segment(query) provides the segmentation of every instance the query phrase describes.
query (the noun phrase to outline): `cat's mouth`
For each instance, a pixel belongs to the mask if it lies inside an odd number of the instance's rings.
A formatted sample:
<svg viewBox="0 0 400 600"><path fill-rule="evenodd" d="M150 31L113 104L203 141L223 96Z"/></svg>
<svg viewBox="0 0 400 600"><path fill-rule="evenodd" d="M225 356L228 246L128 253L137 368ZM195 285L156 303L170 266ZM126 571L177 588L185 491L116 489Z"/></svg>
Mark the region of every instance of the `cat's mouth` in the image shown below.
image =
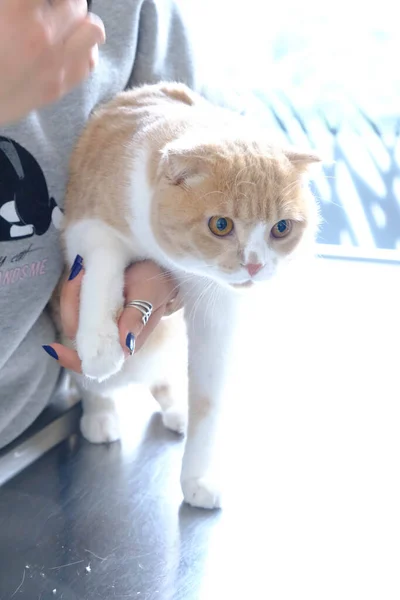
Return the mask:
<svg viewBox="0 0 400 600"><path fill-rule="evenodd" d="M254 285L254 281L252 280L247 280L247 281L240 283L231 283L230 286L236 289L243 289L252 287Z"/></svg>

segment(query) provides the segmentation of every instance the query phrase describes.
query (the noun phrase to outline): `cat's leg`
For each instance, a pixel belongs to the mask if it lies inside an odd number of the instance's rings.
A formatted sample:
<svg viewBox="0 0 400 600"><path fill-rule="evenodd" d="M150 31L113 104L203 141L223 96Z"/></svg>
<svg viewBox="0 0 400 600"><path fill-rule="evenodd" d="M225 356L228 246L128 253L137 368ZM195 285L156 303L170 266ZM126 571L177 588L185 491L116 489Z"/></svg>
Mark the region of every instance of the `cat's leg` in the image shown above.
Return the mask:
<svg viewBox="0 0 400 600"><path fill-rule="evenodd" d="M182 313L178 313L162 321L153 334L153 340L148 349L152 354L156 369L154 379L151 386L151 392L160 405L162 413L162 419L165 427L179 434L186 434L188 413L187 349L187 340L186 329Z"/></svg>
<svg viewBox="0 0 400 600"><path fill-rule="evenodd" d="M158 327L153 333L151 346L149 343L148 351L152 354L155 365L154 377L150 388L153 395L161 406L163 424L166 428L179 434L186 434L188 413L188 389L187 366L187 335L183 312L179 312L161 321Z"/></svg>
<svg viewBox="0 0 400 600"><path fill-rule="evenodd" d="M162 419L164 426L168 429L181 435L185 434L187 427L187 391L182 383L177 381L173 383L169 377L168 380L162 381L152 386L151 390L152 394L159 404L162 412Z"/></svg>
<svg viewBox="0 0 400 600"><path fill-rule="evenodd" d="M161 407L162 419L165 427L175 432L182 434L186 432L188 411L187 404L188 389L187 376L187 340L186 329L182 313L177 313L161 321L149 337L145 344L132 360L128 359L124 371L129 372L131 380L145 385L150 391Z"/></svg>
<svg viewBox="0 0 400 600"><path fill-rule="evenodd" d="M82 399L83 413L80 424L82 434L89 442L97 444L104 443L110 443L119 440L120 436L120 425L119 418L114 399L113 400L112 395L105 395L84 389L82 392Z"/></svg>
<svg viewBox="0 0 400 600"><path fill-rule="evenodd" d="M76 254L80 254L84 260L85 274L82 283L80 302L79 324L76 339L76 347L82 362L82 371L87 377L101 381L118 372L124 363L124 353L121 347L116 319L119 310L123 304L124 271L129 261L127 251L122 241L112 229L95 220L87 220L71 226L66 232L66 240L68 253L71 263Z"/></svg>
<svg viewBox="0 0 400 600"><path fill-rule="evenodd" d="M87 379L83 375L71 372L69 384L70 390L76 390L77 397L82 400L82 405L83 413L80 422L80 427L83 437L92 443L98 444L105 443L110 443L120 439L120 420L116 405L115 396L116 390L127 383L126 379L123 372L117 374L105 382L100 382ZM71 340L62 334L61 341L66 347L73 348L74 346Z"/></svg>
<svg viewBox="0 0 400 600"><path fill-rule="evenodd" d="M220 450L218 447L221 441L220 429L222 404L224 396L224 388L229 368L229 352L235 320L236 297L232 291L213 286L206 291L199 289L188 295L185 301L185 313L187 324L189 343L189 418L186 445L182 464L181 483L185 501L194 506L211 509L221 506Z"/></svg>

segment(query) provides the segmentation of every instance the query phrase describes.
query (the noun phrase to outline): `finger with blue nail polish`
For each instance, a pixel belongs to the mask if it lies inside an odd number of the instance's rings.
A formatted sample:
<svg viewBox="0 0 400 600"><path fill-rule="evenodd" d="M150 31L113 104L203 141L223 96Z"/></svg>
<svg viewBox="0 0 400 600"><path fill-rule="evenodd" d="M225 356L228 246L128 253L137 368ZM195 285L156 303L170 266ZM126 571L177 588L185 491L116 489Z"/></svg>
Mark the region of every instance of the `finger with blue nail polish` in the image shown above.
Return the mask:
<svg viewBox="0 0 400 600"><path fill-rule="evenodd" d="M71 348L64 346L59 343L55 342L50 345L42 346L48 355L57 360L57 364L69 370L74 372L81 373L81 362L75 350Z"/></svg>
<svg viewBox="0 0 400 600"><path fill-rule="evenodd" d="M58 354L57 353L53 347L48 345L43 345L42 347L44 350L48 355L56 360L59 360Z"/></svg>
<svg viewBox="0 0 400 600"><path fill-rule="evenodd" d="M77 255L72 266L68 280L70 281L74 279L81 271L83 267L83 258L79 255Z"/></svg>
<svg viewBox="0 0 400 600"><path fill-rule="evenodd" d="M129 350L131 356L132 356L135 350L135 336L130 332L129 332L126 338L126 345Z"/></svg>

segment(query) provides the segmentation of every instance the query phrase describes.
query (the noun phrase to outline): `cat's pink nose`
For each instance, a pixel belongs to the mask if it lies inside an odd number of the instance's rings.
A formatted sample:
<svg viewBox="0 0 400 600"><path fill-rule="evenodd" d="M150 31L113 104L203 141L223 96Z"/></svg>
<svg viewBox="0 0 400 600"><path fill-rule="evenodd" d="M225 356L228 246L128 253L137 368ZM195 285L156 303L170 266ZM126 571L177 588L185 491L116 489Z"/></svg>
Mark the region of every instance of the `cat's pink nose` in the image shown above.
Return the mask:
<svg viewBox="0 0 400 600"><path fill-rule="evenodd" d="M251 263L253 264L248 264L247 263L246 268L248 272L251 277L255 276L261 269L263 266L264 265L257 263L258 264Z"/></svg>

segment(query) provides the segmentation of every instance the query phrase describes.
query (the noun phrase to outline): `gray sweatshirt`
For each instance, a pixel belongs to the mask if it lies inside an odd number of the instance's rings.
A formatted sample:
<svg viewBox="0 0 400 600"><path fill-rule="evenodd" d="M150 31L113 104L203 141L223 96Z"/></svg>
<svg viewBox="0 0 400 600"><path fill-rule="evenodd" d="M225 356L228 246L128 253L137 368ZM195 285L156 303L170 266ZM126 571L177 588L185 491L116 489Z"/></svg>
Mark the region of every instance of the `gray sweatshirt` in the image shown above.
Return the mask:
<svg viewBox="0 0 400 600"><path fill-rule="evenodd" d="M59 377L59 364L42 350L41 345L53 342L56 335L46 306L61 274L63 264L59 241L59 229L70 153L93 108L128 86L155 82L161 79L182 81L194 88L192 56L179 10L172 0L92 0L91 9L103 19L108 41L100 50L99 66L89 80L56 104L31 114L22 121L0 130L0 448L12 441L30 425L50 401Z"/></svg>

